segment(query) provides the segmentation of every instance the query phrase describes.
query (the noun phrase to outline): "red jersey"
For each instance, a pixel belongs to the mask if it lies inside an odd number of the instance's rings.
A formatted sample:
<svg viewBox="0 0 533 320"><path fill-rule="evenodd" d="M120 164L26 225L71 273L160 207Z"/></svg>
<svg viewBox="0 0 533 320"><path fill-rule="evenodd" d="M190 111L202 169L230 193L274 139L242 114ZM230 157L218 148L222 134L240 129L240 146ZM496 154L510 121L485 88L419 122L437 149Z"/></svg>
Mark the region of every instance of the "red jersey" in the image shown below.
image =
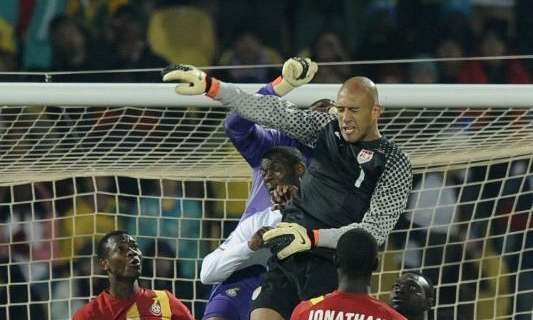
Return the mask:
<svg viewBox="0 0 533 320"><path fill-rule="evenodd" d="M100 319L119 320L139 319L148 320L161 320L165 319L178 320L194 320L187 307L182 303L172 294L166 290L153 290L141 288L136 294L126 300L111 296L107 291L104 291L76 312L73 317L73 320Z"/></svg>
<svg viewBox="0 0 533 320"><path fill-rule="evenodd" d="M337 320L405 320L407 319L391 307L384 303L378 300L373 298L367 294L358 293L358 294L335 291L329 294L301 302L294 310L290 320L324 320L328 319Z"/></svg>

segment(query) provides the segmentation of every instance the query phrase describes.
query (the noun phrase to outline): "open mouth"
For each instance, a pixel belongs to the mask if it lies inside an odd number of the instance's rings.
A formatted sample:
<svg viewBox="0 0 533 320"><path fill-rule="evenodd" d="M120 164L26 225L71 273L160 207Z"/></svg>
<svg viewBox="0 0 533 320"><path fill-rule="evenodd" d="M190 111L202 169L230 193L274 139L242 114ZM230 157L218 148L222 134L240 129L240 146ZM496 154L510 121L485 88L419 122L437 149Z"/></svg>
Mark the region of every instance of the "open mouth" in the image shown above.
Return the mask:
<svg viewBox="0 0 533 320"><path fill-rule="evenodd" d="M394 305L399 305L403 303L404 301L398 292L393 292L392 295L391 299L391 303Z"/></svg>
<svg viewBox="0 0 533 320"><path fill-rule="evenodd" d="M349 135L355 132L358 129L354 126L344 126L343 125L342 130L344 133Z"/></svg>
<svg viewBox="0 0 533 320"><path fill-rule="evenodd" d="M133 257L133 258L129 260L129 266L136 268L139 268L141 264L141 261L139 256L137 256Z"/></svg>

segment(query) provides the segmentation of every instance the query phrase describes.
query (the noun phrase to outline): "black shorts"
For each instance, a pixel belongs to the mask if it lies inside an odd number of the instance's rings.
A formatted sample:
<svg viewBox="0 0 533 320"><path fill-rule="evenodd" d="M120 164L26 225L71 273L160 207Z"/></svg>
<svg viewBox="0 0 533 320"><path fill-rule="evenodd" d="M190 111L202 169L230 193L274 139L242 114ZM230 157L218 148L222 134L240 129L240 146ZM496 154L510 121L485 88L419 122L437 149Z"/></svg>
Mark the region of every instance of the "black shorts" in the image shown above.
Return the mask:
<svg viewBox="0 0 533 320"><path fill-rule="evenodd" d="M291 315L293 310L301 300L307 300L333 291L338 287L337 274L332 254L320 255L309 252L296 254L282 261L272 261L270 264L270 270L266 273L262 285L255 290L252 296L252 310L259 308L269 308L275 310L288 320Z"/></svg>

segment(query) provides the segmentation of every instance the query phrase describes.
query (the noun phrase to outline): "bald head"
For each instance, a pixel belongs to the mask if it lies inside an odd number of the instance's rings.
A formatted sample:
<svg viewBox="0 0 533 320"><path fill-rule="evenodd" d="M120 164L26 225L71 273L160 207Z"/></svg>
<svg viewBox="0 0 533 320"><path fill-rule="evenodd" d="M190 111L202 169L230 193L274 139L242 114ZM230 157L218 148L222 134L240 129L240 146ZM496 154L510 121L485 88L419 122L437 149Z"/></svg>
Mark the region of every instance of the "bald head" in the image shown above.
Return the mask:
<svg viewBox="0 0 533 320"><path fill-rule="evenodd" d="M343 138L350 143L354 143L360 140L365 141L370 141L378 139L381 136L377 126L377 121L382 111L378 101L378 94L376 86L371 80L365 77L352 77L345 81L338 93L337 98L336 106L339 125Z"/></svg>
<svg viewBox="0 0 533 320"><path fill-rule="evenodd" d="M341 91L345 90L346 94L362 94L367 95L367 98L371 100L371 104L374 105L379 104L378 99L378 94L376 86L374 82L368 78L364 77L356 76L358 77L352 77L345 81L341 87Z"/></svg>

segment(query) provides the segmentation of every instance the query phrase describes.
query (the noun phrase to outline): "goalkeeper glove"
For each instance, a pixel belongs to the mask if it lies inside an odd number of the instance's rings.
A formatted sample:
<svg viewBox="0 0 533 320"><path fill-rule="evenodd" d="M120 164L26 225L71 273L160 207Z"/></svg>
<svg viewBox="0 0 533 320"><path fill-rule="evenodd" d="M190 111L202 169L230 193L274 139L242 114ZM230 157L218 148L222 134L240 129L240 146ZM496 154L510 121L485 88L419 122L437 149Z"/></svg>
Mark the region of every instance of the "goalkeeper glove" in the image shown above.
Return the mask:
<svg viewBox="0 0 533 320"><path fill-rule="evenodd" d="M282 260L296 253L310 250L316 244L314 232L310 232L305 228L296 223L291 223L281 222L275 228L270 230L263 234L263 239L265 243L265 246L271 249L272 253L276 255L278 259Z"/></svg>
<svg viewBox="0 0 533 320"><path fill-rule="evenodd" d="M218 80L209 76L204 72L197 68L191 65L178 64L176 65L169 65L162 71L163 81L168 82L174 82L183 83L185 84L176 86L175 91L180 94L187 95L200 95L205 93L209 96L212 97L216 96L220 84Z"/></svg>
<svg viewBox="0 0 533 320"><path fill-rule="evenodd" d="M272 85L274 90L278 96L283 96L295 88L308 83L311 81L318 70L318 65L309 58L294 57L289 59L283 64L282 75L273 81Z"/></svg>

